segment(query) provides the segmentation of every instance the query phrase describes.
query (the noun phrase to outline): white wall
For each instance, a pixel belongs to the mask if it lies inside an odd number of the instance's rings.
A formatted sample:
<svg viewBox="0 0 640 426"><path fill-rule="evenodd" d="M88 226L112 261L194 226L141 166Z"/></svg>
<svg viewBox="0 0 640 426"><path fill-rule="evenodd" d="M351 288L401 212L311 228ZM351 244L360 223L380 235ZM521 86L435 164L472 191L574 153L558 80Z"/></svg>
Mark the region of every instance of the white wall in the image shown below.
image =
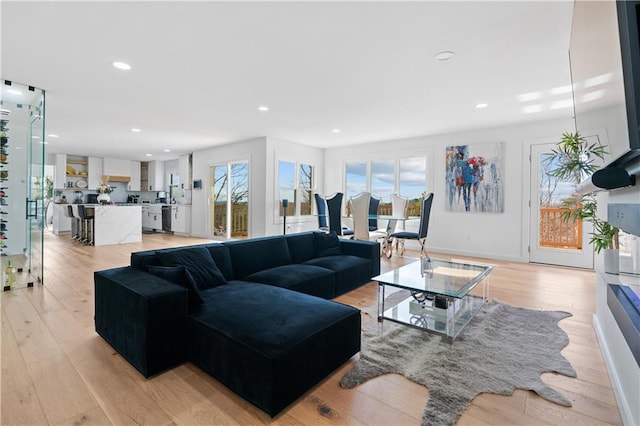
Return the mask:
<svg viewBox="0 0 640 426"><path fill-rule="evenodd" d="M279 190L277 180L278 162L281 160L290 162L307 164L315 167L316 191L320 194L324 193L322 184L323 180L324 158L324 149L316 148L268 137L266 158L267 162L265 179L266 191L265 229L268 235L279 234L283 233L283 220L279 215ZM318 221L316 216L308 216L306 217L287 217L287 233L292 233L318 229Z"/></svg>
<svg viewBox="0 0 640 426"><path fill-rule="evenodd" d="M573 121L569 117L565 120L544 121L512 126L398 140L370 144L328 149L325 152L325 193L344 192L344 180L345 162L351 160L371 160L425 155L427 159L427 192L434 192L434 203L432 208L427 246L429 250L447 253L528 262L529 222L529 182L530 170L528 156L530 144L540 140L559 140L562 133L573 130ZM447 146L504 142L505 213L469 213L445 211L445 150ZM407 229L417 228L417 221L407 222Z"/></svg>
<svg viewBox="0 0 640 426"><path fill-rule="evenodd" d="M194 189L192 193L192 236L211 238L209 227L209 189L211 184L209 176L209 170L211 166L225 164L236 161L248 161L250 173L249 194L250 198L249 213L249 236L265 235L265 223L264 219L266 183L264 178L267 174L265 164L266 138L262 137L241 142L213 147L213 148L193 152L193 180L202 180L202 189Z"/></svg>

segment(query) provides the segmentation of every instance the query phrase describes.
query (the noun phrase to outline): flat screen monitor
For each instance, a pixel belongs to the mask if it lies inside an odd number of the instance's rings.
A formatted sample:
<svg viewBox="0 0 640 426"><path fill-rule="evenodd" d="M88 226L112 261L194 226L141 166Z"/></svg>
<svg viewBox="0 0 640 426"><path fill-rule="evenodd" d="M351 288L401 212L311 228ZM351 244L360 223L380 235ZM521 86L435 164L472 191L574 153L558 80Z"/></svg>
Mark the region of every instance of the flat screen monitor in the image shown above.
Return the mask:
<svg viewBox="0 0 640 426"><path fill-rule="evenodd" d="M640 134L638 113L640 112L640 40L638 34L638 18L640 10L640 1L591 1L577 0L574 4L574 9L569 53L573 87L576 127L578 131L593 129L589 122L590 112L606 108L610 117L609 140L611 154L614 158L633 157L640 155Z"/></svg>

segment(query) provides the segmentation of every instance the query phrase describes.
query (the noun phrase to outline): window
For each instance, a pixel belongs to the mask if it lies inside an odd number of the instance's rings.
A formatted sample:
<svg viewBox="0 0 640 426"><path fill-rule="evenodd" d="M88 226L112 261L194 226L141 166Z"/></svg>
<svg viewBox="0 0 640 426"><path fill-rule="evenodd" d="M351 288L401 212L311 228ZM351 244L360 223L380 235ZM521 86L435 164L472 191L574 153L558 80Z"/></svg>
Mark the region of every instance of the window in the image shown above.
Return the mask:
<svg viewBox="0 0 640 426"><path fill-rule="evenodd" d="M288 199L287 216L307 216L313 214L313 201L315 189L315 185L314 166L307 164L297 164L293 162L283 161L279 161L278 166L279 200L278 199L279 211L279 216L283 216L282 200Z"/></svg>
<svg viewBox="0 0 640 426"><path fill-rule="evenodd" d="M413 157L396 159L346 162L345 179L345 201L361 192L368 191L381 198L380 210L381 214L391 214L391 193L397 193L409 199L409 215L416 216L420 215L421 201L426 192L426 157Z"/></svg>
<svg viewBox="0 0 640 426"><path fill-rule="evenodd" d="M399 182L398 193L405 197L409 198L408 207L408 214L411 216L420 216L421 200L426 194L426 157L415 157L413 158L404 158L399 160L399 169L398 180Z"/></svg>
<svg viewBox="0 0 640 426"><path fill-rule="evenodd" d="M379 210L380 214L391 214L391 194L395 192L395 160L380 160L371 162L371 190L370 192L381 199Z"/></svg>

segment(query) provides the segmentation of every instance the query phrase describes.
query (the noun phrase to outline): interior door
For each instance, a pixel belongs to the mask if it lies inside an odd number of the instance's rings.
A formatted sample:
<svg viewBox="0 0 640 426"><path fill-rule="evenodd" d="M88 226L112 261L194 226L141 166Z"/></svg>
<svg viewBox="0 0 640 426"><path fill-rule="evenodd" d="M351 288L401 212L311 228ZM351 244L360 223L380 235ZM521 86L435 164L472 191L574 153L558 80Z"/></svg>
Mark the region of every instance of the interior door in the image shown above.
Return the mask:
<svg viewBox="0 0 640 426"><path fill-rule="evenodd" d="M40 142L45 140L44 129L44 90L41 95L36 98L32 104L28 142L30 147L29 151L28 174L27 178L29 183L27 190L27 225L28 231L27 240L27 267L32 281L43 283L43 266L44 232L46 218L45 211L45 195L46 187L44 170L45 166L45 144Z"/></svg>
<svg viewBox="0 0 640 426"><path fill-rule="evenodd" d="M562 212L561 203L563 199L572 195L575 190L575 182L563 182L548 176L546 172L553 166L544 161L550 154L556 144L540 144L531 146L530 213L530 243L529 258L531 262L593 269L593 249L588 243L592 227L590 223L579 220L572 222L565 222L561 216Z"/></svg>

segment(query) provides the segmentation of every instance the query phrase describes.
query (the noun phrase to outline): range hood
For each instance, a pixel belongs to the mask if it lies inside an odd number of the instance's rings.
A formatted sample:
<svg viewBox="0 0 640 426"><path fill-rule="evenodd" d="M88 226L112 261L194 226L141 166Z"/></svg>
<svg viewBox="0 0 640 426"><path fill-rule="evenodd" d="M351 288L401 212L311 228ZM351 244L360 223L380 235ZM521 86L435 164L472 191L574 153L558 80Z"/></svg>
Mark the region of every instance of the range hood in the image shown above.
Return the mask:
<svg viewBox="0 0 640 426"><path fill-rule="evenodd" d="M122 182L126 183L130 182L131 178L128 176L108 176L108 182Z"/></svg>

